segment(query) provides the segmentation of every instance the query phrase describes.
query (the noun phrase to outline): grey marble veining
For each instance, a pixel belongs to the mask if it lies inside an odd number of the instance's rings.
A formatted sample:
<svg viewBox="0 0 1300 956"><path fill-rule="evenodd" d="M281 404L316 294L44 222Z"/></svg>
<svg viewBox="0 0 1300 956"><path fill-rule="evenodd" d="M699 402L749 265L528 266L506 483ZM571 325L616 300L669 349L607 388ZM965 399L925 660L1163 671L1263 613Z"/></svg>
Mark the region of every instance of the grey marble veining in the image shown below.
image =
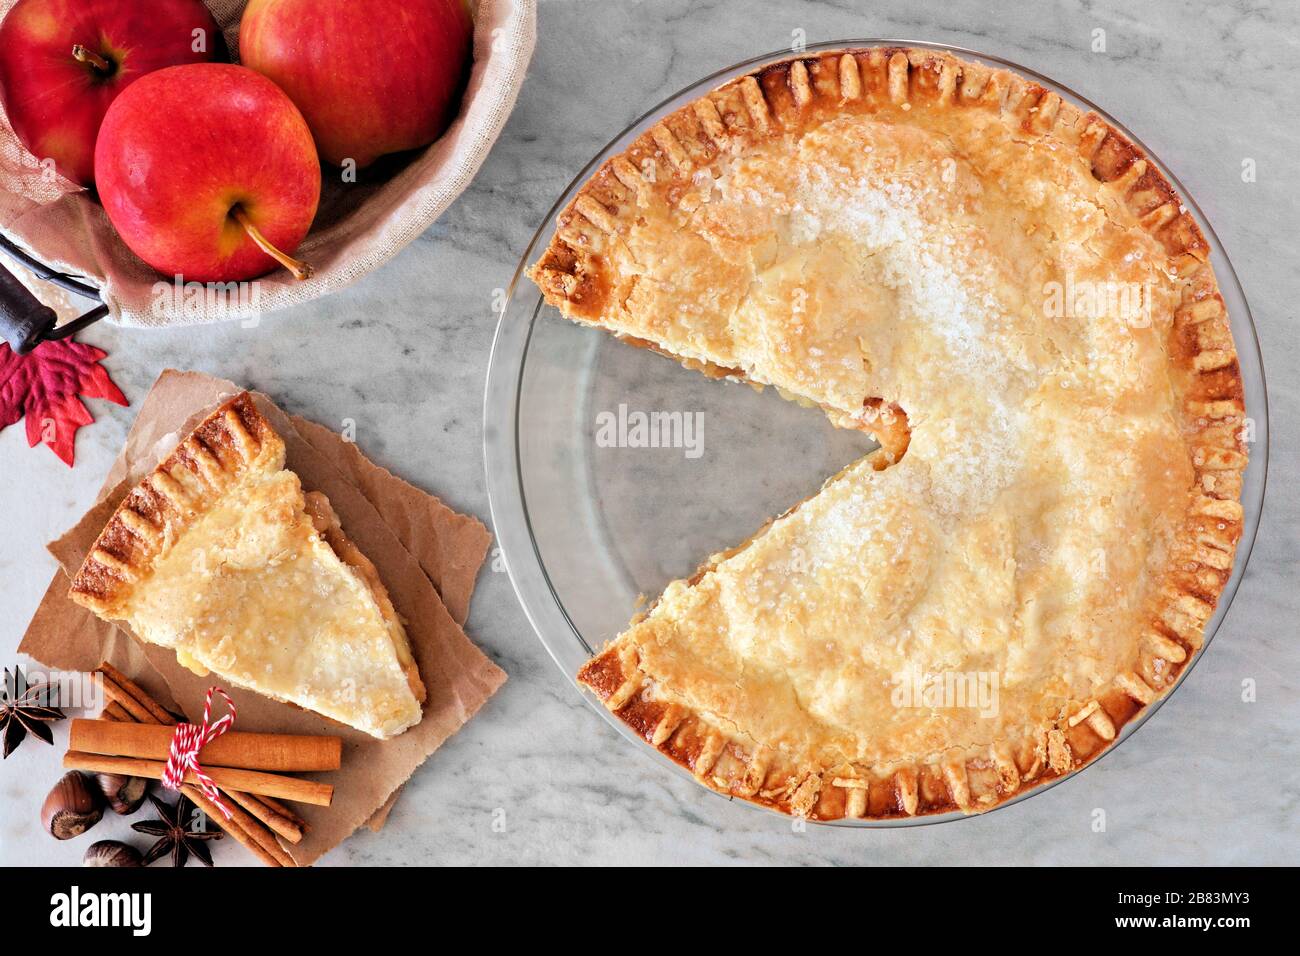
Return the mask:
<svg viewBox="0 0 1300 956"><path fill-rule="evenodd" d="M982 818L905 830L798 829L782 818L718 798L657 767L592 714L534 637L503 572L483 571L467 630L512 678L481 714L416 773L382 834L362 831L324 859L327 864L532 863L796 864L1048 863L1294 863L1300 829L1297 732L1300 599L1297 501L1300 349L1296 337L1299 119L1294 97L1300 16L1288 3L1124 2L1002 3L962 0L865 3L776 0L542 0L538 49L516 111L477 180L437 224L386 267L340 295L265 319L255 330L227 326L155 332L98 327L82 337L109 350L113 377L136 403L165 366L200 368L269 392L287 409L329 425L355 419L358 442L373 459L484 519L481 407L494 289L505 286L540 217L578 169L628 122L687 83L741 59L789 45L796 29L809 40L897 36L971 47L1037 68L1102 105L1142 137L1174 170L1213 222L1253 303L1271 388L1274 459L1265 518L1248 575L1212 648L1180 690L1135 737L1094 767L1050 792ZM81 434L74 471L25 443L21 425L0 432L4 543L0 550L0 658L8 660L55 567L42 546L88 506L135 412L93 401L99 422ZM118 819L63 845L40 833L37 808L58 772L58 751L30 742L0 767L0 864L76 863L89 842L127 833ZM236 865L250 858L225 840L217 862ZM1258 682L1258 703L1240 701L1245 677ZM1257 163L1258 181L1243 184L1240 168L1247 157ZM1107 810L1106 833L1091 830L1094 808ZM1105 29L1107 53L1090 52L1095 29Z"/></svg>

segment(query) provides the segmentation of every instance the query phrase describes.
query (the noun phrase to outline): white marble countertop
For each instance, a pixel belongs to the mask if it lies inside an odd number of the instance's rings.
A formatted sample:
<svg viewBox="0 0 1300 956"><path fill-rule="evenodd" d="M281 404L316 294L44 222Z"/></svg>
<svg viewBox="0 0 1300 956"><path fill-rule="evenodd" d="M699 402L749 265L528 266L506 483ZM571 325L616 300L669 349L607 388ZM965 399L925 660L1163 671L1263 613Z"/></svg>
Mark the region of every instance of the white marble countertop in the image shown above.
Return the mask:
<svg viewBox="0 0 1300 956"><path fill-rule="evenodd" d="M81 337L110 351L107 367L134 404L166 366L202 369L268 392L287 409L325 423L355 419L359 445L378 462L485 519L481 408L495 288L504 286L545 210L585 161L635 116L689 82L739 60L788 45L796 29L812 41L856 37L904 37L971 47L1032 66L1105 106L1172 166L1213 222L1251 299L1269 375L1274 434L1270 494L1255 554L1235 603L1207 656L1163 709L1130 741L1088 772L1015 807L954 824L898 830L795 829L787 819L718 799L637 754L589 709L533 636L504 572L483 571L467 630L512 679L478 716L415 774L383 833L360 832L326 857L325 864L547 863L743 864L747 863L1210 864L1295 862L1300 841L1298 575L1300 348L1296 340L1299 114L1294 93L1300 12L1286 4L1103 0L1033 4L951 0L880 4L778 0L541 0L537 52L515 113L475 183L436 225L381 271L325 301L268 317L255 330L229 326L154 332L98 326ZM55 568L43 547L89 505L136 412L91 400L98 423L82 431L72 471L43 449L28 450L21 424L0 432L4 542L0 550L0 661L13 663L14 649ZM0 864L77 863L88 842L129 833L116 817L78 840L60 844L40 832L39 802L58 775L58 750L30 741L0 767ZM228 839L217 850L218 863L232 865L252 859ZM1258 703L1242 703L1240 685L1248 677L1258 684ZM1243 159L1256 161L1257 182L1242 182ZM1106 832L1092 830L1094 808L1107 809ZM1090 52L1097 29L1105 30L1107 52Z"/></svg>

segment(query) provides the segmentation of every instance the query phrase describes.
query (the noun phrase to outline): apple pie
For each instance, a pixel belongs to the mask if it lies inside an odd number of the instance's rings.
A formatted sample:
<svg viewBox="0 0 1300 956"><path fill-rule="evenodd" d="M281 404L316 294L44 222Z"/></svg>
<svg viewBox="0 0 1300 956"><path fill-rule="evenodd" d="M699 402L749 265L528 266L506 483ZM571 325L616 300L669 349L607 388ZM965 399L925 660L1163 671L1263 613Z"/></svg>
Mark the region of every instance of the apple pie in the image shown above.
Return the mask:
<svg viewBox="0 0 1300 956"><path fill-rule="evenodd" d="M141 640L175 650L178 662L202 676L211 674L274 699L295 704L382 739L396 735L421 720L425 690L403 625L373 564L347 538L325 495L304 493L297 474L285 468L285 445L246 391L215 410L127 495L105 527L73 580L70 597L105 620L125 622Z"/></svg>
<svg viewBox="0 0 1300 956"><path fill-rule="evenodd" d="M1203 234L1157 166L1110 124L1017 74L926 49L867 48L798 56L737 78L662 119L596 172L559 216L555 236L529 274L560 313L714 376L777 388L783 396L822 408L836 426L867 431L881 448L829 479L818 493L676 583L580 671L579 679L645 740L719 792L813 819L904 817L956 810L976 813L1076 769L1106 750L1124 724L1167 691L1193 659L1232 568L1243 519L1239 498L1247 455L1242 382L1230 328Z"/></svg>

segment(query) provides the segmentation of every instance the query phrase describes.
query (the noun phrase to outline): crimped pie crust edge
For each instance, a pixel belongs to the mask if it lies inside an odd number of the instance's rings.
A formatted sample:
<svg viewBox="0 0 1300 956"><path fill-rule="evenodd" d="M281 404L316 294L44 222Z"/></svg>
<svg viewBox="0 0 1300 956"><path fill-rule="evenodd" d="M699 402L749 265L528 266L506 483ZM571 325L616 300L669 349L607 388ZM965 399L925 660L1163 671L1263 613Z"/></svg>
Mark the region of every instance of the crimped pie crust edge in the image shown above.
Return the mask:
<svg viewBox="0 0 1300 956"><path fill-rule="evenodd" d="M275 470L282 465L285 452L283 441L257 409L249 392L243 392L221 405L194 428L173 451L127 494L107 523L72 581L70 597L101 616L113 616L117 608L130 598L135 582L150 569L155 558L213 503L250 470L264 468Z"/></svg>

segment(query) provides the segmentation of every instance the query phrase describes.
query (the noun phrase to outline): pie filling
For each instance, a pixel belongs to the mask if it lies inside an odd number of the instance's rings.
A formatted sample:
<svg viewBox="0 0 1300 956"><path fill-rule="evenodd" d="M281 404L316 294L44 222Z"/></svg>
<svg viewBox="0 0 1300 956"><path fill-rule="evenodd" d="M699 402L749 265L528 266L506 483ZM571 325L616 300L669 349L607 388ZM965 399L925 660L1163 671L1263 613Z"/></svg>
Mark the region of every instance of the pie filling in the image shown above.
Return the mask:
<svg viewBox="0 0 1300 956"><path fill-rule="evenodd" d="M1240 384L1210 267L1170 254L1171 238L1132 209L1141 166L1119 190L1079 148L1088 119L1020 80L944 57L875 50L797 61L733 83L667 119L602 170L562 217L556 240L531 275L565 315L737 379L778 386L784 395L821 406L836 424L872 431L885 448L832 477L818 494L664 594L579 675L624 719L715 789L820 818L987 808L1045 776L1068 771L1105 748L1135 709L1164 691L1194 648L1228 572L1240 524ZM1198 306L1215 326L1191 329Z"/></svg>
<svg viewBox="0 0 1300 956"><path fill-rule="evenodd" d="M396 610L375 566L343 532L340 521L326 496L319 492L307 492L304 496L306 513L313 527L336 555L367 587L388 631L400 664L406 676L408 685L418 701L423 703L426 698L426 691L413 656L403 622Z"/></svg>

